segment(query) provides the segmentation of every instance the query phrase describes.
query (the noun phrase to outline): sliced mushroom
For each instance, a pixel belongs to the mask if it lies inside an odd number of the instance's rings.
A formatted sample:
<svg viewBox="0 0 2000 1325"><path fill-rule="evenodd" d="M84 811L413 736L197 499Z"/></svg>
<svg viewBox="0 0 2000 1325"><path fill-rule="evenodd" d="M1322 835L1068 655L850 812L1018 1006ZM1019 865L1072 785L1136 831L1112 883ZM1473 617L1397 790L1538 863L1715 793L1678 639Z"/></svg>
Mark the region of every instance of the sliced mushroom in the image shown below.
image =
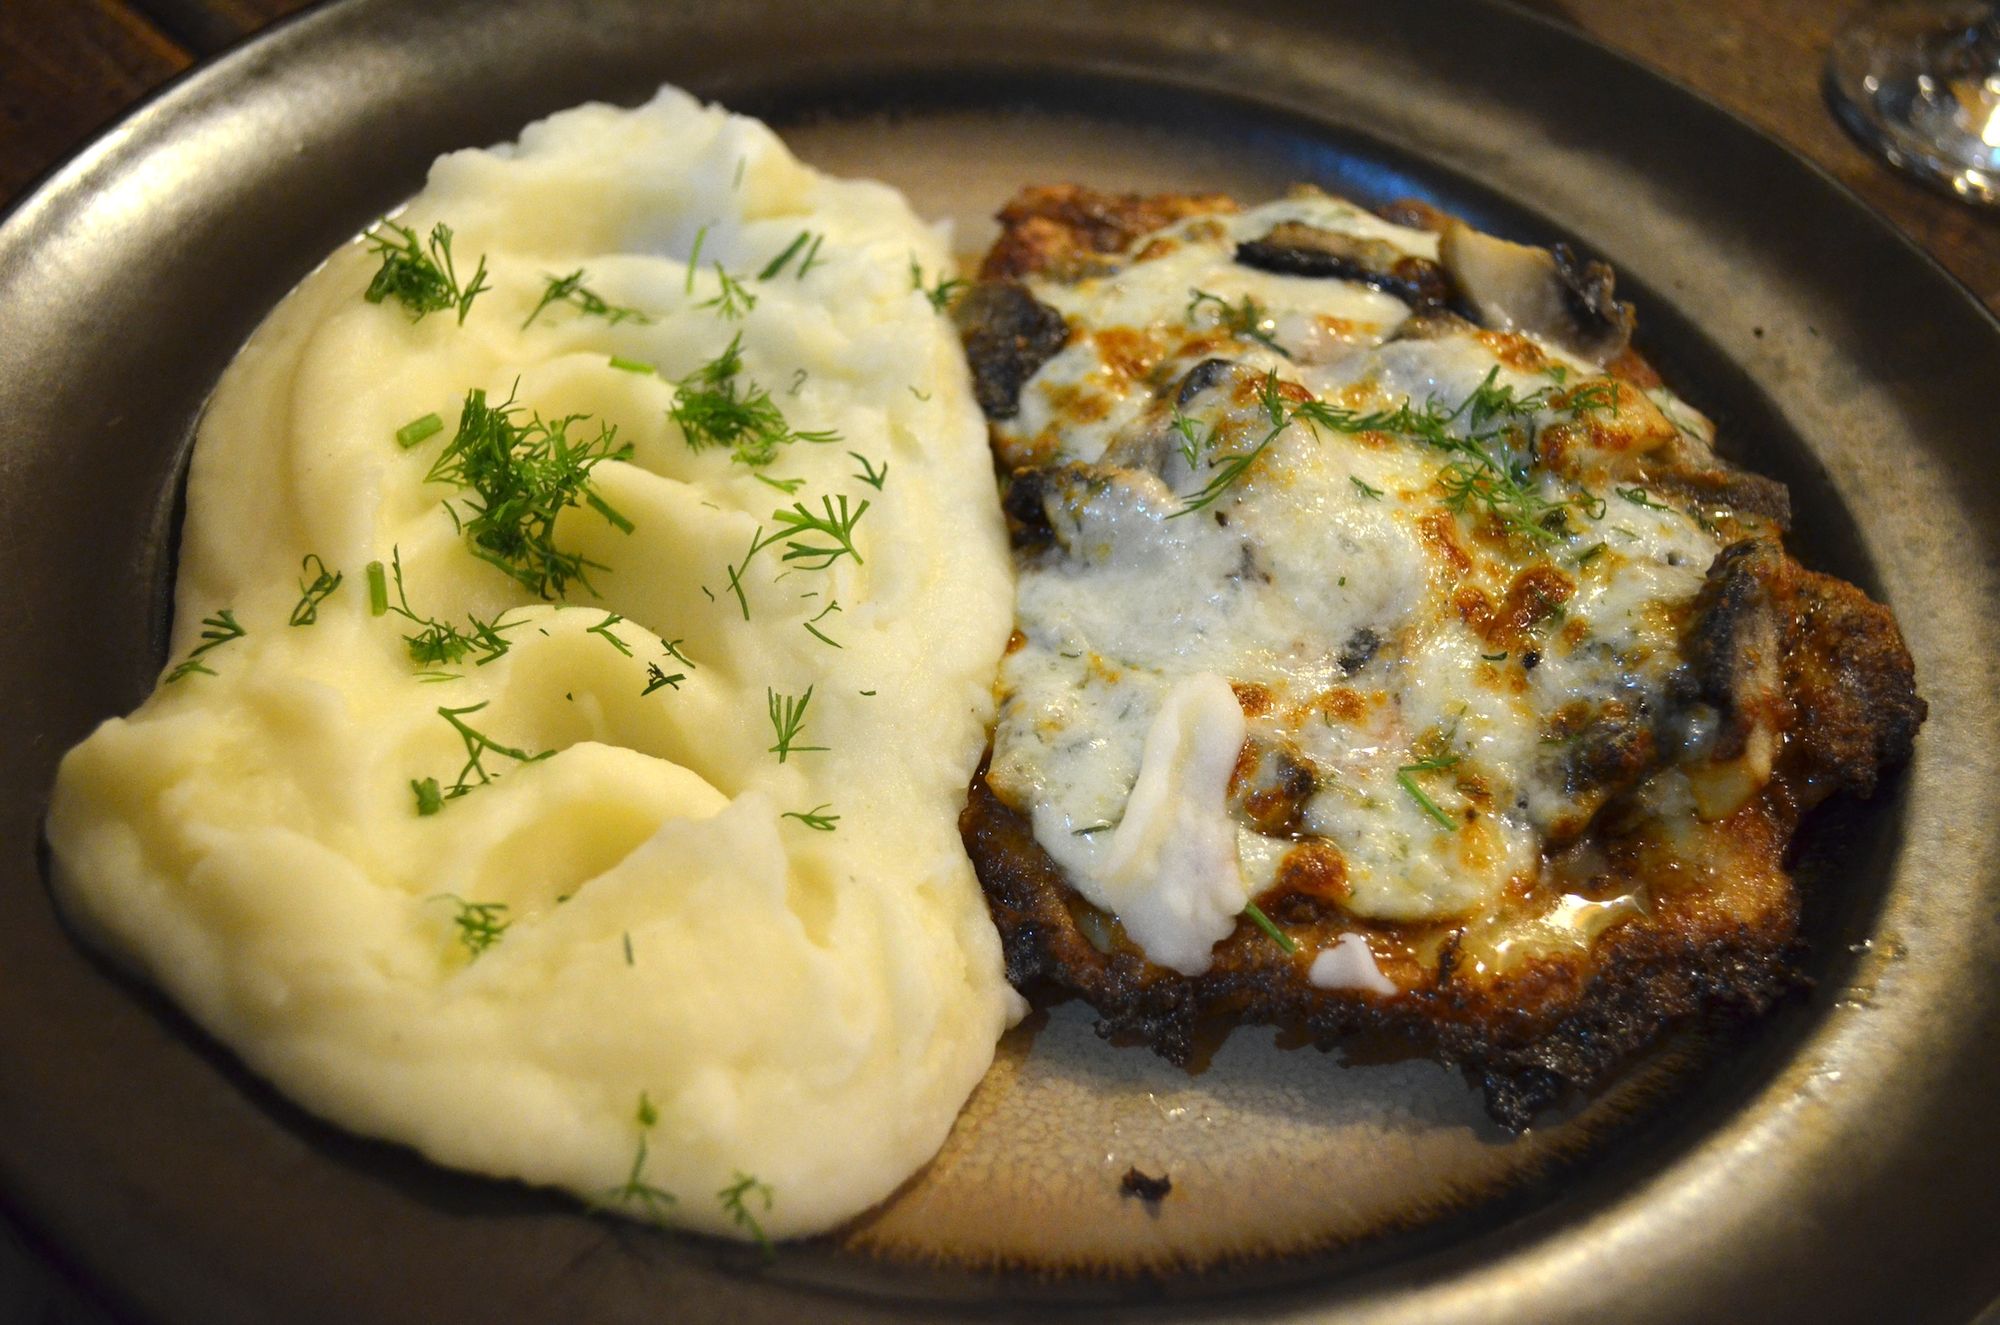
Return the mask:
<svg viewBox="0 0 2000 1325"><path fill-rule="evenodd" d="M1238 244L1235 261L1257 269L1297 276L1335 278L1358 282L1392 293L1413 306L1442 306L1451 291L1437 262L1406 254L1387 242L1324 229L1300 222L1286 221L1275 226L1263 238Z"/></svg>
<svg viewBox="0 0 2000 1325"><path fill-rule="evenodd" d="M1634 322L1632 309L1614 298L1614 273L1605 263L1579 260L1563 245L1548 249L1512 243L1455 221L1446 227L1440 242L1440 261L1457 289L1485 325L1498 330L1525 331L1600 365L1618 356L1628 345Z"/></svg>
<svg viewBox="0 0 2000 1325"><path fill-rule="evenodd" d="M1011 418L1018 412L1020 392L1029 378L1068 343L1069 329L1060 312L1036 300L1022 285L1011 281L983 281L972 286L952 307L952 318L962 338L972 372L976 397L984 413L991 419Z"/></svg>
<svg viewBox="0 0 2000 1325"><path fill-rule="evenodd" d="M1777 599L1785 558L1774 543L1750 538L1725 548L1712 564L1683 633L1682 648L1687 670L1677 688L1682 705L1682 736L1693 740L1685 766L1701 818L1712 821L1734 812L1768 782L1789 710L1783 694L1783 624Z"/></svg>

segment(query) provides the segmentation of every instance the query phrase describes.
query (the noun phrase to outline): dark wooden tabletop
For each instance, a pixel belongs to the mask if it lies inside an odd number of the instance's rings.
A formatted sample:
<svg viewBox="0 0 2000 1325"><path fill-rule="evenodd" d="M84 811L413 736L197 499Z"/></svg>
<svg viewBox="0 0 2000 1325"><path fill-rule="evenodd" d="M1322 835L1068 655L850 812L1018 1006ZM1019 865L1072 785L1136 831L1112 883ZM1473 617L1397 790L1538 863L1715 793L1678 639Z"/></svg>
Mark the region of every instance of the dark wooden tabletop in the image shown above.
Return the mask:
<svg viewBox="0 0 2000 1325"><path fill-rule="evenodd" d="M1716 100L1834 175L1916 240L1996 311L2000 311L2000 212L1980 213L1894 173L1854 144L1827 114L1818 81L1828 40L1856 0L1683 0L1670 4L1610 0L1522 0L1526 5L1570 24ZM46 170L154 88L193 63L223 49L265 24L304 6L305 0L0 0L0 200L12 200Z"/></svg>
<svg viewBox="0 0 2000 1325"><path fill-rule="evenodd" d="M1824 109L1818 83L1827 42L1855 0L1685 0L1668 4L1613 0L1520 0L1529 7L1566 22L1715 100L1832 174L1916 240L1995 311L2000 313L2000 213L1980 213L1897 175L1849 140ZM17 198L43 173L176 73L304 5L305 0L0 0L0 205ZM85 1296L38 1268L40 1258L0 1216L0 1324L64 1325L105 1320Z"/></svg>

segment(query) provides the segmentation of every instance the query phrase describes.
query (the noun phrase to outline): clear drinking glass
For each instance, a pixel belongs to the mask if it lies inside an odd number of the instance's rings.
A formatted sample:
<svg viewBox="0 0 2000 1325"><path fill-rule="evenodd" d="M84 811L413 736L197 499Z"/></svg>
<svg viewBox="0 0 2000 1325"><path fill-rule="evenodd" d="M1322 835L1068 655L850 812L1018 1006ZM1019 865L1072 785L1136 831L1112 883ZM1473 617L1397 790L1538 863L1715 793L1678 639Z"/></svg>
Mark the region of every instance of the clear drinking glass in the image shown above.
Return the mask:
<svg viewBox="0 0 2000 1325"><path fill-rule="evenodd" d="M1973 203L2000 207L2000 0L1898 0L1866 9L1835 36L1825 72L1825 94L1830 105L1847 130L1894 164Z"/></svg>

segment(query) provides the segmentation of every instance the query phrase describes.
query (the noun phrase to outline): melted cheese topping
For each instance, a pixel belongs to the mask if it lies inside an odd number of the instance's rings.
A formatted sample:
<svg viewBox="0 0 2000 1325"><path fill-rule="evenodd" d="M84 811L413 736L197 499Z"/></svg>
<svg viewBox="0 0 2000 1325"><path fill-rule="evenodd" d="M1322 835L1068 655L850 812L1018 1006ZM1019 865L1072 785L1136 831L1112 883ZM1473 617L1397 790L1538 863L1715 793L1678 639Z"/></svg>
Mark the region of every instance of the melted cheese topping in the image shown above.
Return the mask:
<svg viewBox="0 0 2000 1325"><path fill-rule="evenodd" d="M1226 927L1193 910L1168 934L1159 922L1186 885L1162 874L1159 899L1139 899L1130 878L1112 882L1100 828L1131 817L1150 770L1153 726L1193 677L1227 677L1245 712L1245 740L1228 793L1246 896L1312 884L1356 917L1430 923L1487 916L1534 884L1547 846L1579 832L1631 762L1657 762L1650 722L1678 660L1678 628L1720 544L1696 519L1621 478L1631 459L1687 428L1706 441L1706 422L1664 392L1648 396L1524 336L1430 327L1398 339L1410 311L1392 295L1344 280L1273 275L1234 262L1234 248L1286 219L1390 243L1411 257L1434 257L1435 236L1391 226L1330 198L1306 196L1230 216L1180 222L1107 272L1071 283L1030 280L1031 292L1066 315L1071 342L1026 384L1018 418L995 426L1003 461L1040 468L1051 544L1024 561L1015 606L1022 644L1005 658L990 785L1031 814L1038 841L1155 961L1192 973ZM1410 406L1427 424L1356 426L1356 417ZM1232 484L1201 505L1225 461L1255 453ZM1293 412L1308 397L1344 413L1329 427ZM1326 969L1353 984L1351 956Z"/></svg>
<svg viewBox="0 0 2000 1325"><path fill-rule="evenodd" d="M749 1232L713 1195L747 1173L770 1189L748 1209L773 1236L819 1231L882 1199L935 1152L1017 1006L955 824L992 715L991 671L1009 630L1009 571L982 421L950 326L909 283L910 259L941 268L947 246L884 186L828 179L802 166L761 126L668 91L639 111L586 106L528 128L519 144L444 157L403 220L420 234L449 223L462 279L484 254L490 285L463 322L362 300L377 263L358 242L337 252L272 314L228 371L201 425L189 483L172 658L199 645L202 619L226 607L247 632L67 755L47 824L64 912L307 1108L358 1131L411 1144L443 1163L567 1189L609 1208L736 1237ZM595 492L630 523L628 533L583 504L562 511L554 540L594 562L586 587L548 604L472 553L443 502L466 494L425 479L472 387L550 418L576 414L572 443L610 423L633 452L594 471ZM669 417L676 386L741 333L740 390L763 386L798 430L836 429L838 445L793 442L763 471L690 444ZM370 611L366 566L396 556L414 609L462 627L468 613L509 622L505 656L418 671L405 644L412 622ZM823 569L743 548L795 499L817 512L822 498L868 504L851 557ZM613 322L557 303L523 328L548 279L584 268L588 289L651 318ZM345 577L309 625L288 625L308 553ZM811 270L753 279L805 229L823 237ZM798 734L780 759L770 708L811 690ZM470 790L420 815L411 783L458 774ZM758 301L737 320L718 316L718 262ZM460 939L472 905L499 931L482 951ZM440 708L496 744L471 775L467 740ZM397 428L434 412L441 434L399 447ZM851 450L888 471L880 489L865 483Z"/></svg>

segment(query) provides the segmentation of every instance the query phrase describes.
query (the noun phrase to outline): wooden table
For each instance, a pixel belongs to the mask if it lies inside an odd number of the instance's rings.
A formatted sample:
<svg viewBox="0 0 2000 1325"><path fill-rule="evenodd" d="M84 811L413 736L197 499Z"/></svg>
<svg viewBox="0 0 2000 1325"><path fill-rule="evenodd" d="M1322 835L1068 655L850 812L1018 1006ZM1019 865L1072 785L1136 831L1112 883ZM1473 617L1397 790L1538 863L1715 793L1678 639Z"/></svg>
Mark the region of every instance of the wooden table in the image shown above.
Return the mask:
<svg viewBox="0 0 2000 1325"><path fill-rule="evenodd" d="M2000 212L1979 213L1890 171L1852 142L1826 113L1819 91L1820 64L1832 33L1855 0L1685 0L1669 5L1627 0L1527 0L1528 6L1571 24L1701 92L1771 134L1836 177L1909 234L1996 311L2000 311ZM168 77L304 4L304 0L0 0L0 200L11 200L44 171Z"/></svg>
<svg viewBox="0 0 2000 1325"><path fill-rule="evenodd" d="M1530 7L1573 25L1719 102L1834 175L1911 236L2000 313L2000 213L1979 213L1897 175L1851 142L1829 117L1819 95L1823 51L1853 0L1687 0L1671 5L1618 0L1527 0ZM302 0L0 0L0 201L11 202L45 171L170 77L306 3ZM107 1319L82 1294L36 1266L40 1256L20 1243L0 1215L0 1318L87 1325Z"/></svg>

